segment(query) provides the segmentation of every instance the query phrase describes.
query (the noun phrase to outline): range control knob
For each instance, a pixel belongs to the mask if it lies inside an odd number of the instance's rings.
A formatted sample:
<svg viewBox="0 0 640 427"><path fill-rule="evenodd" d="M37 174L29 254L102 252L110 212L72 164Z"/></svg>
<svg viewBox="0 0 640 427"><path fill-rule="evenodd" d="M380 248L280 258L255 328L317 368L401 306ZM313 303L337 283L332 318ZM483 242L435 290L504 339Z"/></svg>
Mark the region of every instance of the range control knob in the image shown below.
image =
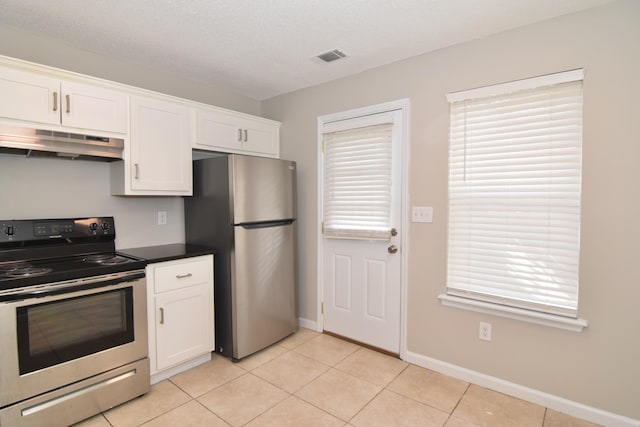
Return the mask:
<svg viewBox="0 0 640 427"><path fill-rule="evenodd" d="M106 231L110 229L110 224L108 222L105 222L101 223L101 226L102 230Z"/></svg>
<svg viewBox="0 0 640 427"><path fill-rule="evenodd" d="M89 224L89 229L92 231L96 231L98 227L98 224L94 222L94 223Z"/></svg>
<svg viewBox="0 0 640 427"><path fill-rule="evenodd" d="M11 236L15 234L15 227L11 225L10 225L5 228L5 234L9 236Z"/></svg>

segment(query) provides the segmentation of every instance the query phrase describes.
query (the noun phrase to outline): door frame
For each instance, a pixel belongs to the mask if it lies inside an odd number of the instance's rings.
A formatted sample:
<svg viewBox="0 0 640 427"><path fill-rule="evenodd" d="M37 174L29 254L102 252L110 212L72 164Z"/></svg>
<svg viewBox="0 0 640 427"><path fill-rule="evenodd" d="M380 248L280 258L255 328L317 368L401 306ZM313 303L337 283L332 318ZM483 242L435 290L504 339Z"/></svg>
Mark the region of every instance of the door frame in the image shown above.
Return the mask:
<svg viewBox="0 0 640 427"><path fill-rule="evenodd" d="M324 297L324 240L322 232L322 207L324 191L324 160L322 147L323 141L323 135L322 130L325 123L354 118L397 110L401 110L403 131L401 138L401 171L400 230L401 281L400 298L400 324L399 339L400 358L404 360L406 351L407 285L408 231L408 182L409 134L409 98L373 105L320 116L317 119L317 210L316 215L317 243L316 247L317 253L316 331L322 332L324 325L324 316L322 310L322 305Z"/></svg>

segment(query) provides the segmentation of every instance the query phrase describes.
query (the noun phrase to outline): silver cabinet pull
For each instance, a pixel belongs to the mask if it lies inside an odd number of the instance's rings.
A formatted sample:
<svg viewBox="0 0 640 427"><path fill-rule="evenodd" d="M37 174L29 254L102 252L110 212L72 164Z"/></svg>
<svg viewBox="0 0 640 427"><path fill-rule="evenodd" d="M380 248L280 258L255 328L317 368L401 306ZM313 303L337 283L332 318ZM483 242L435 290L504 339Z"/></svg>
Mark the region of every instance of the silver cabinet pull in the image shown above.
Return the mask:
<svg viewBox="0 0 640 427"><path fill-rule="evenodd" d="M137 163L134 164L135 170L135 172L134 179L138 180L139 178L139 164Z"/></svg>
<svg viewBox="0 0 640 427"><path fill-rule="evenodd" d="M397 253L398 249L395 245L392 245L388 247L388 251L390 254L394 254Z"/></svg>
<svg viewBox="0 0 640 427"><path fill-rule="evenodd" d="M238 142L242 142L242 129L238 129Z"/></svg>
<svg viewBox="0 0 640 427"><path fill-rule="evenodd" d="M57 111L58 107L58 95L57 91L54 91L53 94L53 110L54 112Z"/></svg>
<svg viewBox="0 0 640 427"><path fill-rule="evenodd" d="M192 277L192 274L191 273L187 273L185 274L180 274L176 275L176 278L179 279L185 278Z"/></svg>
<svg viewBox="0 0 640 427"><path fill-rule="evenodd" d="M66 99L66 113L70 113L70 95L67 94L65 97Z"/></svg>
<svg viewBox="0 0 640 427"><path fill-rule="evenodd" d="M164 309L162 308L158 309L160 310L160 324L164 324Z"/></svg>
<svg viewBox="0 0 640 427"><path fill-rule="evenodd" d="M248 138L248 133L247 129L244 129L244 142L247 142Z"/></svg>

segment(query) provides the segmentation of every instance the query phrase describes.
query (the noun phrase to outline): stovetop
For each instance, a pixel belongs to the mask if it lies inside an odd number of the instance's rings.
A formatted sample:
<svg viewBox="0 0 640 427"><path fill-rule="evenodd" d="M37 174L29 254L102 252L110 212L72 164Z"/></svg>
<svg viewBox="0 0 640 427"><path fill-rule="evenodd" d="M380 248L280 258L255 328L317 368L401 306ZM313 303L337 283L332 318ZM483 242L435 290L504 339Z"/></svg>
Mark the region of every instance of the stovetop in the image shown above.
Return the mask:
<svg viewBox="0 0 640 427"><path fill-rule="evenodd" d="M20 288L28 286L45 284L142 269L146 267L146 260L129 255L122 254L115 251L115 225L113 217L84 218L44 220L12 220L0 221L0 291Z"/></svg>
<svg viewBox="0 0 640 427"><path fill-rule="evenodd" d="M49 259L0 263L0 291L40 284L57 282L142 269L146 267L146 260L127 256L114 252Z"/></svg>

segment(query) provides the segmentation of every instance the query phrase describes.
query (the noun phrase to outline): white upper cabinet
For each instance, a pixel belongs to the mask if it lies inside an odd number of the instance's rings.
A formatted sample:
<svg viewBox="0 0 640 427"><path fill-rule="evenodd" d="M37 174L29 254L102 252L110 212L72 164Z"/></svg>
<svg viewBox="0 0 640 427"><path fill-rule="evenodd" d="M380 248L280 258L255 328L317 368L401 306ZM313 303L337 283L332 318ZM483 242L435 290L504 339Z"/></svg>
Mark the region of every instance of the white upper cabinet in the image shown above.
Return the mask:
<svg viewBox="0 0 640 427"><path fill-rule="evenodd" d="M205 150L247 154L279 158L279 133L280 123L271 120L250 116L221 109L196 109L196 133L193 148Z"/></svg>
<svg viewBox="0 0 640 427"><path fill-rule="evenodd" d="M190 133L190 111L185 105L152 98L133 96L130 102L130 134L123 161L113 162L111 166L111 194L124 195L192 195L192 179Z"/></svg>
<svg viewBox="0 0 640 427"><path fill-rule="evenodd" d="M10 68L0 67L0 92L4 100L0 104L0 117L10 119L48 124L55 128L60 126L107 132L127 133L127 96L123 93L101 87L58 79L52 77Z"/></svg>
<svg viewBox="0 0 640 427"><path fill-rule="evenodd" d="M97 136L116 136L125 140L122 159L110 164L111 191L112 195L157 196L183 196L192 194L192 148L225 153L236 153L279 158L279 122L121 84L11 58L0 55L0 120L3 124Z"/></svg>
<svg viewBox="0 0 640 427"><path fill-rule="evenodd" d="M125 94L102 88L79 83L62 81L61 86L61 95L60 99L61 105L62 124L66 126L120 133L127 133L127 98Z"/></svg>

